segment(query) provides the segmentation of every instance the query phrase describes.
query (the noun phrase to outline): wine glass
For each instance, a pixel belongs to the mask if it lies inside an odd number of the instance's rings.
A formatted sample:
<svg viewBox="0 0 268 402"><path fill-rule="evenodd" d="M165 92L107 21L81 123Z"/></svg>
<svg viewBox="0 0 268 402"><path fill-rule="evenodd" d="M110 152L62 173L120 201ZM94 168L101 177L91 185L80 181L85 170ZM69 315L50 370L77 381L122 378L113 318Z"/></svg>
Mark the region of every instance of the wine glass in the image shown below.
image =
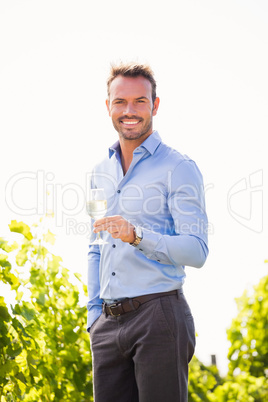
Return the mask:
<svg viewBox="0 0 268 402"><path fill-rule="evenodd" d="M105 192L103 188L98 188L96 189L90 189L89 191L88 200L86 204L87 213L88 213L90 217L96 220L101 218L104 217L107 211L107 202ZM102 238L101 240L100 232L98 232L95 240L88 244L95 245L107 244L107 242L104 242Z"/></svg>

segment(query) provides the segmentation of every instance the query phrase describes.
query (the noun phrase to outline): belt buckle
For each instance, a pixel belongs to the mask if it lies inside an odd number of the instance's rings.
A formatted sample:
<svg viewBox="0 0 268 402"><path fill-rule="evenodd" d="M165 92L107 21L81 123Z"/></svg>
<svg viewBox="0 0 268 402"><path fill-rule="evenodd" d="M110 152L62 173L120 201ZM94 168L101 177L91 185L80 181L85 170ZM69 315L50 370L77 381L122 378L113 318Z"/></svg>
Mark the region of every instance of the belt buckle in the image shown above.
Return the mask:
<svg viewBox="0 0 268 402"><path fill-rule="evenodd" d="M120 314L114 314L112 310L113 307L117 307L120 303L116 302L118 303L114 303L110 305L107 305L108 308L111 315L111 316L116 317L120 316L122 314L118 313Z"/></svg>

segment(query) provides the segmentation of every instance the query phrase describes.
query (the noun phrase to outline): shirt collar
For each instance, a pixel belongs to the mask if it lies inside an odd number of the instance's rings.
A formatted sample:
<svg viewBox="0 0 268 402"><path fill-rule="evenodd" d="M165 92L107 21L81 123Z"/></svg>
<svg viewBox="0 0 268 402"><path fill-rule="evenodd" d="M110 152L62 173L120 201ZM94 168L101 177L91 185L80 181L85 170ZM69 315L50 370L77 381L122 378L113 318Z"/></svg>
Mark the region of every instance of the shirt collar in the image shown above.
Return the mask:
<svg viewBox="0 0 268 402"><path fill-rule="evenodd" d="M162 141L160 136L158 132L157 131L153 131L153 133L139 146L145 148L152 156L161 142ZM110 158L115 154L119 153L120 149L120 144L118 139L109 149L109 158Z"/></svg>

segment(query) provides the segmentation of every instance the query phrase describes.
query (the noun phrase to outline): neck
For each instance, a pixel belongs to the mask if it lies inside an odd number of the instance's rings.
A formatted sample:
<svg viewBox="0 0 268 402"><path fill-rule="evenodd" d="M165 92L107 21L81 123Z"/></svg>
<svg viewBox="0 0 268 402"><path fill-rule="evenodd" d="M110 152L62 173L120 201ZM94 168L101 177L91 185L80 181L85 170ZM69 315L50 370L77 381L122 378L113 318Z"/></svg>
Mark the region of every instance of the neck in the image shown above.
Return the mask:
<svg viewBox="0 0 268 402"><path fill-rule="evenodd" d="M127 141L131 143L132 144L126 144L126 141L124 141L120 140L121 156L121 163L124 175L125 175L128 170L133 158L133 153L136 148L137 148L136 141Z"/></svg>
<svg viewBox="0 0 268 402"><path fill-rule="evenodd" d="M144 142L146 138L148 138L150 134L145 137L140 138L135 140L131 140L120 137L119 139L121 151L121 162L124 174L127 172L131 163L133 158L133 154L134 150Z"/></svg>

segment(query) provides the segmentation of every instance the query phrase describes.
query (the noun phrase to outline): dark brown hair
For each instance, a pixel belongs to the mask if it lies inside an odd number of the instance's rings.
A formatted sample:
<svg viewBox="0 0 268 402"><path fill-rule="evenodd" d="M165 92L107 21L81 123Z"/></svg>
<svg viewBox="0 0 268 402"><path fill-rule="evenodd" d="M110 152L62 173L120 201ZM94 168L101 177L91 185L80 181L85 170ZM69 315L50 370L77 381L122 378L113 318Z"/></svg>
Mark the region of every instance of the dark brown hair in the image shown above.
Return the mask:
<svg viewBox="0 0 268 402"><path fill-rule="evenodd" d="M121 63L117 65L112 64L111 67L110 74L107 80L107 87L108 99L110 96L110 86L112 82L116 77L120 75L126 77L131 77L135 78L136 77L141 76L149 80L151 84L152 88L152 99L154 104L156 97L156 83L153 72L150 66L145 64L139 64L132 62L128 63Z"/></svg>

